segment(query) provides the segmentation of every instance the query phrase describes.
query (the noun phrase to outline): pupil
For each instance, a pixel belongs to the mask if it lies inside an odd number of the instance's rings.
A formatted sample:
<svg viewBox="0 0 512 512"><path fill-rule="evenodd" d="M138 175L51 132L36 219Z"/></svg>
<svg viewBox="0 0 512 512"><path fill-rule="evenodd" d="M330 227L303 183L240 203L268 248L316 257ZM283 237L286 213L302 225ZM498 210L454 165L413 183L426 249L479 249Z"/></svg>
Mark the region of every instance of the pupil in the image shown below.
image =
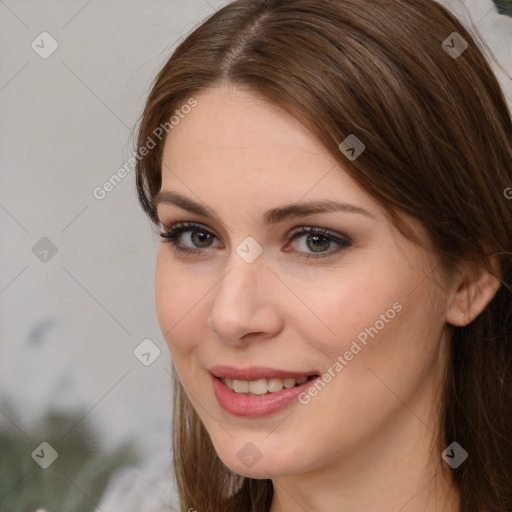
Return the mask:
<svg viewBox="0 0 512 512"><path fill-rule="evenodd" d="M330 243L329 239L322 235L310 235L312 236L308 237L308 246L312 251L317 252L322 252L322 250L328 249ZM309 244L310 241L313 241L313 245Z"/></svg>
<svg viewBox="0 0 512 512"><path fill-rule="evenodd" d="M201 231L194 230L192 235L192 239L193 239L195 245L202 246L208 246L210 241L211 235L208 233Z"/></svg>

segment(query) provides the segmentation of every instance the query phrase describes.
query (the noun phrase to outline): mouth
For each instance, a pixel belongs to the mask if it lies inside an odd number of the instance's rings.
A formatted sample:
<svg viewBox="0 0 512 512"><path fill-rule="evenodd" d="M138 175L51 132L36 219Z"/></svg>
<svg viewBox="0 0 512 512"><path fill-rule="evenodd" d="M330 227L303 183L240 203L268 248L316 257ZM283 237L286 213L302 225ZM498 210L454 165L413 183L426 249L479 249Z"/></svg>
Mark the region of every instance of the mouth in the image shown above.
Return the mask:
<svg viewBox="0 0 512 512"><path fill-rule="evenodd" d="M220 406L229 413L236 416L259 417L271 415L293 405L301 394L306 391L308 387L314 385L321 373L317 372L298 372L259 367L252 367L243 369L225 366L217 366L209 370L215 396Z"/></svg>
<svg viewBox="0 0 512 512"><path fill-rule="evenodd" d="M250 396L259 396L271 393L277 393L285 389L291 389L302 385L305 383L318 377L320 375L314 374L308 376L304 376L297 378L290 377L285 379L274 377L268 379L264 378L255 380L247 380L233 379L225 377L216 377L234 393Z"/></svg>

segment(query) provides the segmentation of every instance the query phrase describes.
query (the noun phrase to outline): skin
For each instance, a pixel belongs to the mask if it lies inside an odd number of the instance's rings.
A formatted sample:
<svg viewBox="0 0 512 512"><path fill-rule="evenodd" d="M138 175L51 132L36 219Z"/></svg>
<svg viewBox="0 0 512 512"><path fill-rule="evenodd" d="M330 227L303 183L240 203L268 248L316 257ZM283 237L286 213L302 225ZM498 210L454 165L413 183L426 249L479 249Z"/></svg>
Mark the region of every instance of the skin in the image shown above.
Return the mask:
<svg viewBox="0 0 512 512"><path fill-rule="evenodd" d="M233 86L219 86L197 95L198 105L170 133L164 145L161 191L175 191L211 208L217 216L208 218L162 202L156 210L165 228L182 221L203 223L213 235L210 247L198 245L190 230L181 235L180 242L202 253L185 256L165 241L159 247L156 282L157 315L182 384L209 433L219 457L232 471L255 478L272 478L275 487L271 511L457 511L458 493L442 473L444 463L438 449L440 395L451 325L466 325L481 312L497 290L497 283L480 269L469 282L441 270L433 254L403 237L389 221L378 203L355 183L304 126L285 111ZM306 406L298 402L284 410L264 418L240 418L221 409L213 393L208 368L220 364L244 367L255 365L300 371L327 371L364 329L374 325L395 302L403 307ZM270 227L262 221L265 211L300 201L336 199L364 208L372 216L343 212L316 213L303 218L290 218ZM305 259L316 254L307 233L289 242L288 235L297 226L316 226L351 239L350 248L321 240L327 257ZM264 252L250 265L235 250L247 236L254 237ZM261 452L261 459L249 469L236 454L249 441ZM427 234L419 222L409 219L426 241Z"/></svg>

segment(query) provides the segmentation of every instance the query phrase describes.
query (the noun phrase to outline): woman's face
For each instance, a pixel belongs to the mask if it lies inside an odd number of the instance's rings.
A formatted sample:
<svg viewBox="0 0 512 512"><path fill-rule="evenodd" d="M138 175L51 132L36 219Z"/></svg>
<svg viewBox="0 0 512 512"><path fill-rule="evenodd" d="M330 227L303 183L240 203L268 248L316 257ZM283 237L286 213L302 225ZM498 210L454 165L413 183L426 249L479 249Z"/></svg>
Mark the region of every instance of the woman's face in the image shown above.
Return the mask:
<svg viewBox="0 0 512 512"><path fill-rule="evenodd" d="M162 187L156 210L165 229L182 222L189 223L171 242L163 240L159 248L156 282L157 315L182 385L205 426L222 461L235 472L257 478L281 477L360 466L388 455L412 465L416 458L423 462L436 427L441 377L446 358L445 335L447 296L432 279L441 278L436 261L427 252L402 236L388 221L378 203L365 193L296 118L240 89L219 87L197 96L197 106L174 127L166 140L163 157ZM418 234L426 236L421 226L414 222Z"/></svg>

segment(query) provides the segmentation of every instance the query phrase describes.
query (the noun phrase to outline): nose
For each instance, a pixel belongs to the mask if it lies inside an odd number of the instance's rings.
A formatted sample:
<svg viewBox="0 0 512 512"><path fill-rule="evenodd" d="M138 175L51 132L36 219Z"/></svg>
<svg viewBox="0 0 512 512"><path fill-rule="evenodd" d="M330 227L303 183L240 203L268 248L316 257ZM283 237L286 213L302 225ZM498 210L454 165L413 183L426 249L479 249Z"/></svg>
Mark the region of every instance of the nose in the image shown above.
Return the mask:
<svg viewBox="0 0 512 512"><path fill-rule="evenodd" d="M277 335L282 328L282 319L277 301L277 295L279 291L279 281L266 265L264 258L260 257L252 263L247 263L235 253L231 259L228 271L213 290L214 296L212 305L208 319L208 326L221 340L234 346L243 347L250 341L270 338Z"/></svg>

